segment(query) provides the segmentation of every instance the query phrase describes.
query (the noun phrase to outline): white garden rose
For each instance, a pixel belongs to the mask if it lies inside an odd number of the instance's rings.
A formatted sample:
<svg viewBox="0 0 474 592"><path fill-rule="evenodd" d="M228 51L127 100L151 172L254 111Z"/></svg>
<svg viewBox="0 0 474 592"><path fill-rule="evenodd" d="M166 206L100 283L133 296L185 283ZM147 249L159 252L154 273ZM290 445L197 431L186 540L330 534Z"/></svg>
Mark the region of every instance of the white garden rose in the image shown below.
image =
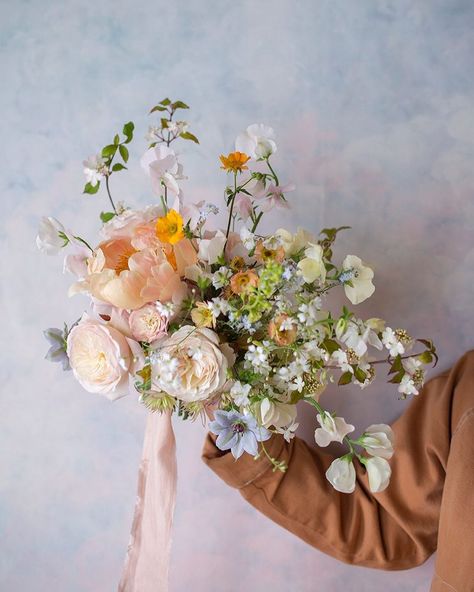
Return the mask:
<svg viewBox="0 0 474 592"><path fill-rule="evenodd" d="M84 314L79 323L71 329L67 339L67 354L75 377L85 390L89 392L102 394L113 400L128 393L129 370L132 366L134 355L131 350L129 342L123 334L113 327Z"/></svg>
<svg viewBox="0 0 474 592"><path fill-rule="evenodd" d="M334 460L326 472L326 477L333 487L338 491L342 493L351 493L355 490L356 476L355 469L352 461L344 457Z"/></svg>
<svg viewBox="0 0 474 592"><path fill-rule="evenodd" d="M187 325L182 327L172 335L156 342L156 348L152 357L152 382L155 389L164 392L185 402L189 402L205 400L210 398L221 390L226 382L229 363L224 350L220 348L218 335L212 330L205 328L198 328Z"/></svg>
<svg viewBox="0 0 474 592"><path fill-rule="evenodd" d="M347 255L344 260L342 267L352 285L345 283L344 288L346 295L353 305L359 304L371 296L375 292L375 287L372 282L374 275L373 270L367 266L365 266L359 257L352 255Z"/></svg>
<svg viewBox="0 0 474 592"><path fill-rule="evenodd" d="M367 471L370 489L372 493L379 493L386 489L389 483L391 475L391 469L387 460L379 457L373 457L364 461Z"/></svg>
<svg viewBox="0 0 474 592"><path fill-rule="evenodd" d="M296 418L297 412L296 406L278 401L273 401L266 397L257 404L255 411L260 424L267 428L271 426L278 428L286 427L292 424Z"/></svg>

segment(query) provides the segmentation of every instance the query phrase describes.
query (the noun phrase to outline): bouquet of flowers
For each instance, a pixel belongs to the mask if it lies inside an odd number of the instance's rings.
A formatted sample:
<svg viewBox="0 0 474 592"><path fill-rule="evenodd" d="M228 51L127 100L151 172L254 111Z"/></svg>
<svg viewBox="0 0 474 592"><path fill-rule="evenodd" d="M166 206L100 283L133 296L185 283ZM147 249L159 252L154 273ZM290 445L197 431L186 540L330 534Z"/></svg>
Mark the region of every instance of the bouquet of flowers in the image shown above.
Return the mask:
<svg viewBox="0 0 474 592"><path fill-rule="evenodd" d="M166 98L150 110L160 118L147 134L149 145L140 162L156 195L155 203L143 209L133 209L112 199L111 178L126 168L135 126L130 121L99 154L84 160L85 193L92 196L105 186L111 209L101 213L100 238L92 243L68 230L54 218L42 218L37 241L38 247L51 255L68 248L63 267L77 277L68 294L86 293L90 298L90 309L70 327L44 331L51 345L47 358L62 363L87 391L114 399L131 392L154 413L176 413L184 419L199 417L211 403L216 410L209 429L217 436L216 445L238 458L244 453L267 456L275 470L285 471L284 463L268 454L264 443L276 432L289 441L297 431L297 403L301 401L314 407L319 426L315 432L316 443L323 447L334 441L346 444L348 452L333 462L325 475L336 490L351 493L355 488L354 460L365 465L371 491L381 492L389 483L393 440L391 428L383 424L370 425L359 437L353 437L355 427L325 408L319 399L328 384L370 386L380 365L387 365L389 382L395 384L401 398L418 394L424 378L424 365L438 361L432 341L412 338L405 329L390 327L380 318L361 319L348 305L337 311L331 301L332 290L343 290L350 304L356 306L374 294L373 271L357 255L349 254L340 262L333 259L333 247L339 233L348 227L324 228L318 236L300 228L296 233L281 227L268 236L258 233L263 215L275 208L288 209L294 185L281 183L272 159L277 149L273 129L261 124L250 125L235 141L235 151L220 157L221 174L228 174L224 194L228 222L223 229L210 229L210 220L219 210L212 202L185 203L182 190L183 168L174 146L180 141L199 143L186 121L177 119L177 113L189 108L185 103Z"/></svg>

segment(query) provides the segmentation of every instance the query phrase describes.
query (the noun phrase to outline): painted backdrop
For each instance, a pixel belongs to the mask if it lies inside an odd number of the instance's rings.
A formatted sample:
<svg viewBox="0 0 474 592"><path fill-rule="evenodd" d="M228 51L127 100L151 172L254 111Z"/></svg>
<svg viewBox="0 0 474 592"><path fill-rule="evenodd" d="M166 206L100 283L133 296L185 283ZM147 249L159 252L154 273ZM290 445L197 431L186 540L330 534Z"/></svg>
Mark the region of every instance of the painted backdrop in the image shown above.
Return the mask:
<svg viewBox="0 0 474 592"><path fill-rule="evenodd" d="M415 334L432 336L439 345L442 370L474 344L472 314L474 298L474 81L472 75L474 4L469 0L258 0L145 1L1 0L0 38L1 238L2 300L0 530L0 589L12 592L106 592L115 590L127 544L132 515L145 414L133 399L112 403L82 391L69 375L43 360L47 347L40 330L76 319L86 302L79 297L69 302L65 293L71 279L61 274L61 260L40 255L34 245L38 217L52 214L84 236L94 237L106 198L82 196L82 159L106 143L126 120L135 119L138 141L133 144L130 174L115 178L116 196L131 204L145 204L153 197L136 161L145 147L148 108L167 95L187 101L193 108L189 115L202 146L185 146L182 157L190 180L185 187L187 198L220 201L224 179L216 156L230 148L236 134L251 122L264 122L274 127L278 137L278 164L283 180L297 183L286 224L295 229L299 223L318 231L323 226L348 224L353 229L342 236L338 253L355 252L375 267L377 291L362 311L411 328ZM318 589L335 592L424 591L428 586L433 562L409 572L387 573L345 566L319 553L263 518L205 468L199 459L204 427L176 422L180 477L172 562L172 590L308 592ZM396 418L405 407L394 390L380 383L370 391L328 391L325 403L361 424ZM315 419L309 414L302 423L301 434L310 441ZM282 223L276 215L268 224Z"/></svg>

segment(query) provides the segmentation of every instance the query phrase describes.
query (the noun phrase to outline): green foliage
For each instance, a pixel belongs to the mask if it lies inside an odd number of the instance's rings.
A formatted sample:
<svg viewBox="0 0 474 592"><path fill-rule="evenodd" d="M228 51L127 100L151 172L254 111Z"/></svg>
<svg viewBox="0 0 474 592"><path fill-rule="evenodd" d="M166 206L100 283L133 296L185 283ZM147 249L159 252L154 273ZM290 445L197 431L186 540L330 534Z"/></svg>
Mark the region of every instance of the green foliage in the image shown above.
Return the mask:
<svg viewBox="0 0 474 592"><path fill-rule="evenodd" d="M100 217L101 221L104 223L108 222L109 221L114 217L115 217L115 213L113 212L101 212Z"/></svg>
<svg viewBox="0 0 474 592"><path fill-rule="evenodd" d="M180 137L183 139L192 141L198 144L199 144L199 141L197 137L191 133L189 132L184 132L180 134Z"/></svg>
<svg viewBox="0 0 474 592"><path fill-rule="evenodd" d="M125 163L128 162L129 156L129 152L125 145L121 144L120 146L119 144L119 151L121 156Z"/></svg>
<svg viewBox="0 0 474 592"><path fill-rule="evenodd" d="M100 187L100 181L94 186L88 182L84 187L83 193L86 194L96 194L98 191Z"/></svg>
<svg viewBox="0 0 474 592"><path fill-rule="evenodd" d="M347 371L343 373L339 379L338 384L340 386L342 386L351 383L352 381L353 374L349 371Z"/></svg>

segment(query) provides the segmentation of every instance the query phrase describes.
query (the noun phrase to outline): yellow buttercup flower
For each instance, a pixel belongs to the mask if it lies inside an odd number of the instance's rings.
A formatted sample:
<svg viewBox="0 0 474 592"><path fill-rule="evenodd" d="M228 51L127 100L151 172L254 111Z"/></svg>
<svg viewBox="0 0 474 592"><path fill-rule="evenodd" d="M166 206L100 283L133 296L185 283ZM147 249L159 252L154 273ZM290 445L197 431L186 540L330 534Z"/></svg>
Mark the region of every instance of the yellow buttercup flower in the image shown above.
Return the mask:
<svg viewBox="0 0 474 592"><path fill-rule="evenodd" d="M238 172L240 173L244 170L248 169L246 164L250 158L246 153L236 151L228 154L228 156L221 155L220 160L222 164L221 168L229 172L231 171L235 173Z"/></svg>
<svg viewBox="0 0 474 592"><path fill-rule="evenodd" d="M179 213L172 209L164 216L159 218L156 223L156 235L161 242L166 243L175 244L184 238L183 223L183 219Z"/></svg>

